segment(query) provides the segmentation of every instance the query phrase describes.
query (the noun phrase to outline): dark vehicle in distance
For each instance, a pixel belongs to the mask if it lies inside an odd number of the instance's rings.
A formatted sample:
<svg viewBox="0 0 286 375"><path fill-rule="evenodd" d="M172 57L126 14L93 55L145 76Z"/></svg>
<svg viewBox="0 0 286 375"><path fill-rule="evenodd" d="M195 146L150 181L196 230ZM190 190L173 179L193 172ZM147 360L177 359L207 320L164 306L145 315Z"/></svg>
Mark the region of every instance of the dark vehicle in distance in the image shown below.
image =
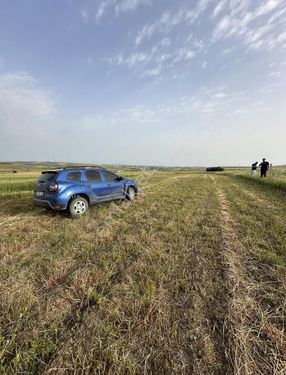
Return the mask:
<svg viewBox="0 0 286 375"><path fill-rule="evenodd" d="M220 167L210 167L206 168L206 171L209 172L220 172L224 171L224 168Z"/></svg>

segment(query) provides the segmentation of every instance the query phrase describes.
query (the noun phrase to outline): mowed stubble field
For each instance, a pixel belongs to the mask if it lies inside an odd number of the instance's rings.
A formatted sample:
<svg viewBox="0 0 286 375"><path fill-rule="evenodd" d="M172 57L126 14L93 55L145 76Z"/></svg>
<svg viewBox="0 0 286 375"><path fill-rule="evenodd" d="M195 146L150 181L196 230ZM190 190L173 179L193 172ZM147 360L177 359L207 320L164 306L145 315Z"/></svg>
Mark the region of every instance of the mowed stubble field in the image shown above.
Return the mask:
<svg viewBox="0 0 286 375"><path fill-rule="evenodd" d="M4 169L0 175L0 197L1 201L0 224L0 374L256 374L286 374L285 312L286 298L286 275L285 270L286 236L285 169L274 170L274 178L263 183L236 175L245 171L230 170L223 174L207 174L200 170L120 170L122 175L138 178L142 190L134 203L118 202L105 203L91 208L86 216L76 220L32 207L31 188L38 171L24 169L15 174Z"/></svg>

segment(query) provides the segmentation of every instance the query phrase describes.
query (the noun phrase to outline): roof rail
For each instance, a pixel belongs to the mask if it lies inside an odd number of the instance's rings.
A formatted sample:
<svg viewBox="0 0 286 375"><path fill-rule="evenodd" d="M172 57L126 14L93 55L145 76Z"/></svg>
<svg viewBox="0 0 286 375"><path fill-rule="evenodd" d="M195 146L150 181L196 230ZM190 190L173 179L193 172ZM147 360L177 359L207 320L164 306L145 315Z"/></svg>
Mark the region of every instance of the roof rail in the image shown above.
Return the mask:
<svg viewBox="0 0 286 375"><path fill-rule="evenodd" d="M75 169L79 168L77 169L87 168L102 169L106 169L103 167L93 165L95 166L85 166L87 165L81 166L77 165L75 166L70 166L62 168L65 170L68 169Z"/></svg>

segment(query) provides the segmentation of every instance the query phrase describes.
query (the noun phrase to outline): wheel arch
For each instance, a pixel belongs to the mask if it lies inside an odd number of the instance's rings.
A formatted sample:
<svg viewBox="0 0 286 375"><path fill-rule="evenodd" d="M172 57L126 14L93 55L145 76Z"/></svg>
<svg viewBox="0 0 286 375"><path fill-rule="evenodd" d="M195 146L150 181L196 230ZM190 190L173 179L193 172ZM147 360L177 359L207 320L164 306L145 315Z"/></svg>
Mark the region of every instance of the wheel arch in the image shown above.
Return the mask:
<svg viewBox="0 0 286 375"><path fill-rule="evenodd" d="M138 192L138 187L133 184L132 184L128 186L131 187L135 190L136 195Z"/></svg>
<svg viewBox="0 0 286 375"><path fill-rule="evenodd" d="M90 206L90 200L89 196L85 193L80 193L82 192L73 194L69 197L67 206L69 206L70 203L72 199L73 199L79 196L86 199L88 203L88 206Z"/></svg>
<svg viewBox="0 0 286 375"><path fill-rule="evenodd" d="M130 187L134 189L136 194L138 193L138 189L135 185L131 183L132 184L128 184L126 187L126 191L129 189L127 188L131 188Z"/></svg>

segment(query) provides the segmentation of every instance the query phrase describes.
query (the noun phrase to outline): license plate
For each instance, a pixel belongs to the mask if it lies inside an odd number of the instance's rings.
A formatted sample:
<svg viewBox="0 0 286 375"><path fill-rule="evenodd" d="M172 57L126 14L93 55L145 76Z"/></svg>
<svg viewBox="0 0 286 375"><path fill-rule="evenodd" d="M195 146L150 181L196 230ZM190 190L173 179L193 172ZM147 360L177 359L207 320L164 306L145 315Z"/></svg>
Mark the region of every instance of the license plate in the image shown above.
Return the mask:
<svg viewBox="0 0 286 375"><path fill-rule="evenodd" d="M44 192L38 191L36 191L36 196L40 197L44 195Z"/></svg>

